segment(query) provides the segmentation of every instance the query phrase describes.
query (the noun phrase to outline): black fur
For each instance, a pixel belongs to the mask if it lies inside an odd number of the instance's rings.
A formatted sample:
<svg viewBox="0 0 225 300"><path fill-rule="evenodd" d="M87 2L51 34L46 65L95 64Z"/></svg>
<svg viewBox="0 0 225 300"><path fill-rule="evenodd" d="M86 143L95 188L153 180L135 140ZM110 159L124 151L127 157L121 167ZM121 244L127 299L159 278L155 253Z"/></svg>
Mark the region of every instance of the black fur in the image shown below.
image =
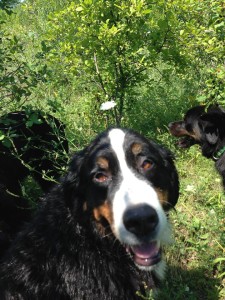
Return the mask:
<svg viewBox="0 0 225 300"><path fill-rule="evenodd" d="M215 163L216 168L222 177L224 189L225 187L225 152L219 155L219 151L225 146L225 110L218 106L210 106L208 109L204 106L196 106L187 111L185 115L184 120L170 123L169 128L171 134L177 137L181 137L179 140L178 144L180 147L187 148L194 144L198 144L200 145L203 156L213 159Z"/></svg>
<svg viewBox="0 0 225 300"><path fill-rule="evenodd" d="M45 193L53 186L54 182L43 177L43 172L53 180L59 179L61 172L59 166L61 162L62 152L68 152L68 144L65 138L64 127L57 119L49 115L45 115L39 111L30 111L29 114L24 111L17 111L0 117L0 131L4 138L0 143L0 236L0 257L8 246L12 237L19 231L23 223L27 221L31 218L32 211L28 202L23 198L21 188L22 182L29 174L36 180ZM59 154L61 151L61 156Z"/></svg>
<svg viewBox="0 0 225 300"><path fill-rule="evenodd" d="M97 221L94 217L93 210L105 201L111 185L113 186L111 192L117 188L117 164L110 165L110 170L114 175L112 181L100 183L95 181L103 176L100 172L93 174L93 161L98 152L108 156L109 165L114 156L106 139L107 131L101 135L82 151L73 157L68 174L63 178L61 183L48 194L42 206L33 221L18 237L13 246L4 259L4 263L0 267L0 300L7 300L24 299L28 300L57 299L64 300L79 299L92 300L96 299L107 300L129 300L140 299L135 292L138 290L144 293L143 282L151 286L155 275L150 272L138 270L131 257L127 253L125 248L113 234L107 220L103 218ZM151 156L158 164L151 170L150 179L154 187L166 189L169 195L169 203L165 203L165 210L172 207L177 203L179 184L176 170L174 166L171 154L166 150L152 142L146 140L147 150L151 152ZM125 131L131 135L127 140L143 138L132 132Z"/></svg>

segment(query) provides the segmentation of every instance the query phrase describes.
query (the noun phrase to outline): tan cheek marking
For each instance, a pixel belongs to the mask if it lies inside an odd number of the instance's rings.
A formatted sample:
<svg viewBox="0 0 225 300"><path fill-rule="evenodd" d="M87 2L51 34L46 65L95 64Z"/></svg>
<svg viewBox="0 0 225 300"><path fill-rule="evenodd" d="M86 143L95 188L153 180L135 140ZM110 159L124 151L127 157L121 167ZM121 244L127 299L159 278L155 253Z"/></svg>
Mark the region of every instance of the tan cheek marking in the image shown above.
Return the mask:
<svg viewBox="0 0 225 300"><path fill-rule="evenodd" d="M83 211L87 211L87 202L84 202L83 207Z"/></svg>
<svg viewBox="0 0 225 300"><path fill-rule="evenodd" d="M104 236L111 233L111 229L113 226L113 222L112 211L111 207L107 201L104 204L94 209L93 212L94 217L96 220L97 227L101 235ZM101 222L102 218L106 219L110 225L110 229L109 226L106 228Z"/></svg>
<svg viewBox="0 0 225 300"><path fill-rule="evenodd" d="M105 169L105 170L109 168L109 164L108 160L102 157L100 157L97 159L97 163L100 168Z"/></svg>
<svg viewBox="0 0 225 300"><path fill-rule="evenodd" d="M188 132L188 131L184 129L181 129L177 131L176 134L177 137L187 136L191 136L190 132Z"/></svg>
<svg viewBox="0 0 225 300"><path fill-rule="evenodd" d="M136 155L140 153L141 153L142 149L142 148L141 144L135 143L133 144L131 149L134 155Z"/></svg>
<svg viewBox="0 0 225 300"><path fill-rule="evenodd" d="M156 192L158 196L158 198L162 206L167 206L169 204L168 199L168 191L157 188L156 191Z"/></svg>
<svg viewBox="0 0 225 300"><path fill-rule="evenodd" d="M194 138L196 140L200 140L201 136L200 130L199 130L198 126L194 126L193 130L193 134L190 134L190 136Z"/></svg>
<svg viewBox="0 0 225 300"><path fill-rule="evenodd" d="M112 216L112 212L111 207L107 201L105 203L100 206L96 208L95 207L93 211L94 215L94 218L98 221L100 221L102 217L106 219L110 225L111 224L112 224L113 219Z"/></svg>

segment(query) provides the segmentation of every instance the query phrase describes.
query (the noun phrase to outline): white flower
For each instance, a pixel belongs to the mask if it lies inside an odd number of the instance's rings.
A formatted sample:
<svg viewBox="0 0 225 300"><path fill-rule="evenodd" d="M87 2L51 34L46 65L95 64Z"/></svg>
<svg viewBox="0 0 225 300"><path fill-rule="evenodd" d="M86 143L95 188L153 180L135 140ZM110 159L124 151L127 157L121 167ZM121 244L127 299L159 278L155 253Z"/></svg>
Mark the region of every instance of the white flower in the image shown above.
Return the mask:
<svg viewBox="0 0 225 300"><path fill-rule="evenodd" d="M184 190L188 192L195 192L195 187L192 185L187 185L185 189Z"/></svg>
<svg viewBox="0 0 225 300"><path fill-rule="evenodd" d="M115 101L109 101L102 103L100 107L100 110L109 110L116 106L116 105Z"/></svg>

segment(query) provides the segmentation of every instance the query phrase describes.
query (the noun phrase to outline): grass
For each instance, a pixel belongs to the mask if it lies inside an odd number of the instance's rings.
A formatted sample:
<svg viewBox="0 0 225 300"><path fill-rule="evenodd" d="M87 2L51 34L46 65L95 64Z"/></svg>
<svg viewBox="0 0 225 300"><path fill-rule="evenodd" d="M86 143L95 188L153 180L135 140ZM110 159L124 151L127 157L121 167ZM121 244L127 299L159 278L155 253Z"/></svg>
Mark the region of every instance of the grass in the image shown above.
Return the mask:
<svg viewBox="0 0 225 300"><path fill-rule="evenodd" d="M225 267L225 261L223 260L225 256L225 197L221 185L221 181L219 176L214 168L214 163L202 156L197 146L195 146L190 149L176 152L177 161L176 162L180 177L180 197L175 211L171 213L171 222L174 228L175 241L174 245L165 251L168 267L167 275L165 280L156 299L165 300L219 300L225 299L225 281L224 277Z"/></svg>

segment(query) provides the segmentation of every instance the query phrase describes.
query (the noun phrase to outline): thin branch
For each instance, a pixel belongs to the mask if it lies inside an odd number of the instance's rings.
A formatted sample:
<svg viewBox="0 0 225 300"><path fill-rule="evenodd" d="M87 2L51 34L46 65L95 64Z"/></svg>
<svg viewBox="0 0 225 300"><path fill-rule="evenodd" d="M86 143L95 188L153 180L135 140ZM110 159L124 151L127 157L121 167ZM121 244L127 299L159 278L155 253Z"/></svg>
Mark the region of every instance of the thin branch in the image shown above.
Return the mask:
<svg viewBox="0 0 225 300"><path fill-rule="evenodd" d="M148 69L146 67L142 67L144 68L141 68L132 75L128 77L126 81L127 83L134 77L146 70Z"/></svg>
<svg viewBox="0 0 225 300"><path fill-rule="evenodd" d="M99 71L97 59L96 53L94 53L94 60L96 72L100 83L100 85L102 89L106 96L107 95L108 95L106 90L105 89L103 81L101 75Z"/></svg>
<svg viewBox="0 0 225 300"><path fill-rule="evenodd" d="M17 73L19 69L23 66L24 63L19 64L14 70L13 70L8 73L7 74L7 69L5 69L5 71L4 76L7 77L12 76L12 75Z"/></svg>
<svg viewBox="0 0 225 300"><path fill-rule="evenodd" d="M156 52L157 52L158 55L162 50L167 40L167 37L170 30L170 28L168 27L164 37L163 40L162 44L159 46Z"/></svg>

